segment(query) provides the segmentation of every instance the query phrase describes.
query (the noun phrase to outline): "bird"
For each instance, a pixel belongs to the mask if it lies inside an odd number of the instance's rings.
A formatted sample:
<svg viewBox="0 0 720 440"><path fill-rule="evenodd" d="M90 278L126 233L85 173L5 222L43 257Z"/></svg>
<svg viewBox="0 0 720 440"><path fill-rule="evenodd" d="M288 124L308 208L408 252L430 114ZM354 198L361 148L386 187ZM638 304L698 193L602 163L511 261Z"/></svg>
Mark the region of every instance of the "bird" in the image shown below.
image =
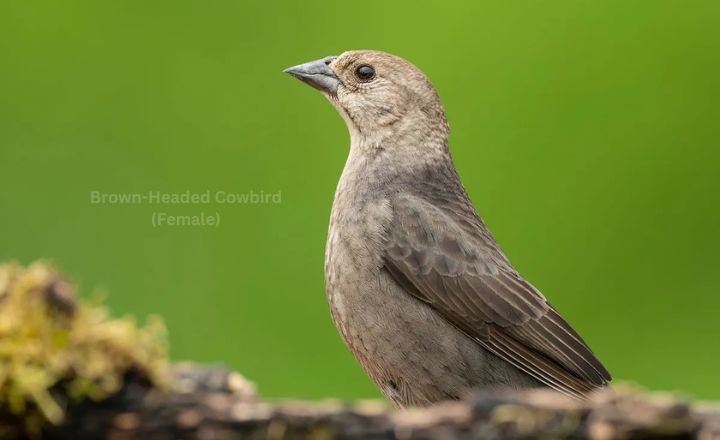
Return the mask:
<svg viewBox="0 0 720 440"><path fill-rule="evenodd" d="M322 92L346 122L350 137L349 153L337 186L331 211L324 263L325 285L331 316L345 344L381 392L397 408L429 406L440 401L461 399L470 390L551 388L576 399L585 399L591 391L608 386L611 375L581 337L537 289L524 279L512 265L477 212L460 180L448 147L449 128L443 104L429 79L413 64L400 57L376 50L354 50L287 68L283 71Z"/></svg>

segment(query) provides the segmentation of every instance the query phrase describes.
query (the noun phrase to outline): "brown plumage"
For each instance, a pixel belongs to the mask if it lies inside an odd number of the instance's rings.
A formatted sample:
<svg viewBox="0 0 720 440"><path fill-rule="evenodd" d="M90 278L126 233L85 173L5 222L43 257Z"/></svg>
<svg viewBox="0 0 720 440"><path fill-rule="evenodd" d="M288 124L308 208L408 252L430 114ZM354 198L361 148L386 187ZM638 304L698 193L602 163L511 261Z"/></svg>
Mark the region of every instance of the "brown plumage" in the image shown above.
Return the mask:
<svg viewBox="0 0 720 440"><path fill-rule="evenodd" d="M476 212L457 175L447 146L448 129L442 104L430 82L416 67L397 57L377 51L355 51L288 69L289 73L323 91L345 119L351 135L350 154L336 192L326 252L326 285L333 318L348 346L385 395L398 406L425 405L448 398L458 398L468 388L502 385L520 388L545 385L577 398L608 383L610 375L582 339L546 300L544 296L515 271Z"/></svg>

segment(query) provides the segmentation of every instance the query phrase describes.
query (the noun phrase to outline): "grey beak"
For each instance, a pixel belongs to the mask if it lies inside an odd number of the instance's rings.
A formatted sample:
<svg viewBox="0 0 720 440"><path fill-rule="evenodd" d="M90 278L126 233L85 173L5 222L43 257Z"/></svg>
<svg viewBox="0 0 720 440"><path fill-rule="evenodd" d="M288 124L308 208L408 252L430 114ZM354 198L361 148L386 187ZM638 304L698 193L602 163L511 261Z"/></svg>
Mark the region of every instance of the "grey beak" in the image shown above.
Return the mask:
<svg viewBox="0 0 720 440"><path fill-rule="evenodd" d="M319 90L332 94L336 94L339 83L339 80L329 65L337 57L333 56L329 56L322 59L313 61L285 69L284 72L302 81Z"/></svg>

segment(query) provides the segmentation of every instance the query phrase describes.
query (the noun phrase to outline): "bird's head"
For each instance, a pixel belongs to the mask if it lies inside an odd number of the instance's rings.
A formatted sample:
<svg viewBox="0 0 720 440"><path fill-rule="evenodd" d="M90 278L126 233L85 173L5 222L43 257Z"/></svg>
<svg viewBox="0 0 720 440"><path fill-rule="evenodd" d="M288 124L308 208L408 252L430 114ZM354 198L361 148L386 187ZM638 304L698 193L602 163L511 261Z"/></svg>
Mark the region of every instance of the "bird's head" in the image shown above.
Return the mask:
<svg viewBox="0 0 720 440"><path fill-rule="evenodd" d="M443 107L433 86L424 74L415 66L402 58L379 51L362 50L345 52L339 56L330 56L286 69L285 72L321 91L336 107L347 123L354 144L381 145L404 136L445 138L447 134L447 124Z"/></svg>

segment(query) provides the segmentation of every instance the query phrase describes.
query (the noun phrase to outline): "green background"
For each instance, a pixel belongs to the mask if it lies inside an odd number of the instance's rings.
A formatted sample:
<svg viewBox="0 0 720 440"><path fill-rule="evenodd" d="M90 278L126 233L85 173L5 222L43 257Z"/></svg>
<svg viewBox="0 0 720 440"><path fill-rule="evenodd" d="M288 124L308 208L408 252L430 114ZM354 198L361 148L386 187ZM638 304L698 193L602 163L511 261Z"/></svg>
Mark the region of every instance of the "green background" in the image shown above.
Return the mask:
<svg viewBox="0 0 720 440"><path fill-rule="evenodd" d="M173 359L226 362L257 382L264 396L311 397L377 397L376 391L341 342L331 322L324 297L323 268L324 241L334 189L348 150L348 136L342 120L317 92L280 72L285 67L351 49L378 48L410 59L431 77L446 106L452 130L451 148L468 191L512 261L529 280L541 289L588 341L619 381L632 381L654 389L683 390L696 397L720 399L720 327L717 277L720 264L720 147L720 2L671 0L398 2L265 1L5 0L0 3L0 259L29 262L41 256L51 259L81 284L83 295L104 290L115 314L161 314L169 326ZM90 192L187 191L282 192L279 205L91 205ZM221 227L152 227L152 213L195 214L219 212Z"/></svg>

